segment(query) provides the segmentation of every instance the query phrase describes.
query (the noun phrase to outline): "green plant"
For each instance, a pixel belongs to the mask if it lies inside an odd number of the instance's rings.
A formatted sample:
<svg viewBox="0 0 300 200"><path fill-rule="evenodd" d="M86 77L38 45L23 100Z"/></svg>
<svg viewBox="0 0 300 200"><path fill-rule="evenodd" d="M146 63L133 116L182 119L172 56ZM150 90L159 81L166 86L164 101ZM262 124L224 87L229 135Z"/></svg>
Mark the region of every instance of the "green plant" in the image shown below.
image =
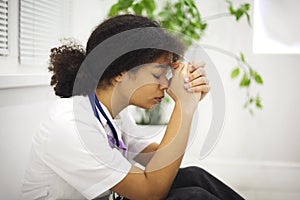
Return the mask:
<svg viewBox="0 0 300 200"><path fill-rule="evenodd" d="M109 16L113 16L119 14L131 13L139 15L143 15L159 21L163 27L169 30L181 33L187 36L183 38L183 39L187 46L191 45L194 40L198 41L203 37L208 25L208 21L224 17L233 16L237 22L239 21L245 16L250 27L251 27L251 20L248 12L250 11L250 4L246 3L240 5L235 9L231 0L224 0L228 7L228 11L211 16L206 17L202 17L194 1L195 0L167 0L161 10L158 9L155 0L119 0L110 8ZM263 80L260 74L247 62L243 53L242 52L237 55L218 47L209 45L201 44L204 48L213 50L224 54L234 58L237 62L237 64L232 71L231 75L232 79L240 78L239 85L241 89L246 89L246 98L244 107L253 115L253 108L262 109L261 99L259 94L253 94L250 87L254 84L261 85L263 84Z"/></svg>

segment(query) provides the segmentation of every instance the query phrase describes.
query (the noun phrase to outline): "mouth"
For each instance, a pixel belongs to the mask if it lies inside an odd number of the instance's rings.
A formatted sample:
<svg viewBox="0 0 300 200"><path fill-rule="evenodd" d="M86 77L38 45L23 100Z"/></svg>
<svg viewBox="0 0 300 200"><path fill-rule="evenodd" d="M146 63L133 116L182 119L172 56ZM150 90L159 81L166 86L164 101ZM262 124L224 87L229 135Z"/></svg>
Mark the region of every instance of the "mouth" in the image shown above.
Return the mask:
<svg viewBox="0 0 300 200"><path fill-rule="evenodd" d="M154 100L159 103L161 102L164 97L165 96L160 96L162 97L155 97Z"/></svg>

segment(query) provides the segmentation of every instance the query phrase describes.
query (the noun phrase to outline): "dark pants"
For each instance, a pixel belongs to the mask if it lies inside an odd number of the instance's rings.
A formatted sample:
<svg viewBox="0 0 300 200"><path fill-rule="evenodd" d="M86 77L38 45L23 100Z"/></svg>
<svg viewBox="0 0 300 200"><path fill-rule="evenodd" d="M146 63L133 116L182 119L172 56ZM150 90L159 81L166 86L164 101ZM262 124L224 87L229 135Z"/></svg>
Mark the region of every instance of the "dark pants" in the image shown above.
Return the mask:
<svg viewBox="0 0 300 200"><path fill-rule="evenodd" d="M204 170L200 168L196 167L189 167L180 169L175 179L167 197L166 200L239 200L244 199L234 191L226 185L216 178Z"/></svg>

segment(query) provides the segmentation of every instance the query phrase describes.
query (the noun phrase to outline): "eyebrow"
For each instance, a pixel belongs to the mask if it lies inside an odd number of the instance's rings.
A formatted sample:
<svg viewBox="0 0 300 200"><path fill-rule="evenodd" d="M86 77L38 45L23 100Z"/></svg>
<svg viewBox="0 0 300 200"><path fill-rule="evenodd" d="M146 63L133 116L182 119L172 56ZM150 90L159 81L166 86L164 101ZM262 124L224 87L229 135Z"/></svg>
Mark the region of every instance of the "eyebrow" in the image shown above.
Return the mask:
<svg viewBox="0 0 300 200"><path fill-rule="evenodd" d="M164 64L159 64L157 65L154 66L156 67L165 69L170 67L170 65Z"/></svg>

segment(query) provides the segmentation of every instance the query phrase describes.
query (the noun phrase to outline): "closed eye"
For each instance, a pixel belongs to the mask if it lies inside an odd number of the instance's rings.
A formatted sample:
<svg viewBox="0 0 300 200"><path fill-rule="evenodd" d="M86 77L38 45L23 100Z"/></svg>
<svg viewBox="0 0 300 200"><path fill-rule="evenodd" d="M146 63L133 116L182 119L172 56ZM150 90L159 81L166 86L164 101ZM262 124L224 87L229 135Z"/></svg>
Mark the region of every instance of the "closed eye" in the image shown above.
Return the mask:
<svg viewBox="0 0 300 200"><path fill-rule="evenodd" d="M160 79L161 75L159 75L153 74L153 77L157 79Z"/></svg>

